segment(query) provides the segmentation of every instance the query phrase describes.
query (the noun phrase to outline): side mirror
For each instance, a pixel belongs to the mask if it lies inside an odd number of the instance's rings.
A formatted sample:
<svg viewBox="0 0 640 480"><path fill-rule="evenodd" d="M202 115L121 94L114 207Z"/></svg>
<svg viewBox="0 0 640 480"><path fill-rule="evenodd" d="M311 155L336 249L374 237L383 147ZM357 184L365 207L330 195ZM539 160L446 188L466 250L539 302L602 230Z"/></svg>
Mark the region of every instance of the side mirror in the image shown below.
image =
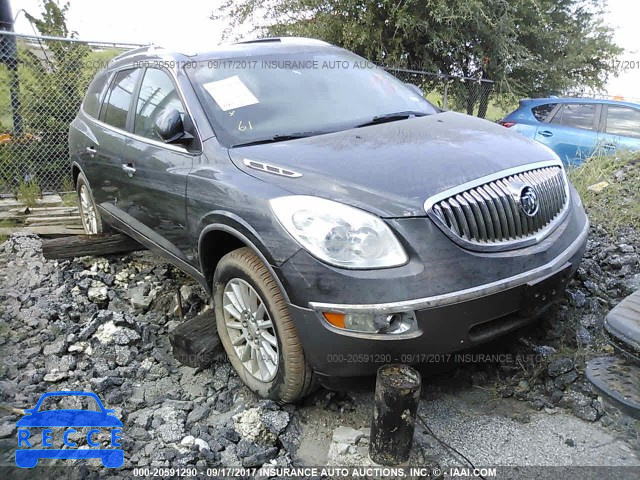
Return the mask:
<svg viewBox="0 0 640 480"><path fill-rule="evenodd" d="M419 95L424 98L424 94L422 90L416 85L411 83L405 82L405 86L406 86L415 93Z"/></svg>
<svg viewBox="0 0 640 480"><path fill-rule="evenodd" d="M184 143L191 140L193 137L187 133L185 131L181 115L176 109L164 110L156 119L155 124L155 129L158 135L167 143Z"/></svg>

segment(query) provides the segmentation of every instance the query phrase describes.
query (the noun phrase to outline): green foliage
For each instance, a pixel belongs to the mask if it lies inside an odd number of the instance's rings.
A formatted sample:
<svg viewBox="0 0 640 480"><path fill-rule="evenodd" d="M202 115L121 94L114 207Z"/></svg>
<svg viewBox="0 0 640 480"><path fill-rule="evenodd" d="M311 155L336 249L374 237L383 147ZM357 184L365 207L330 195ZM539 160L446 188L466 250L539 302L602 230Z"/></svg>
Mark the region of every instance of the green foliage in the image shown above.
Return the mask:
<svg viewBox="0 0 640 480"><path fill-rule="evenodd" d="M10 141L0 143L0 180L13 188L22 182L36 178L45 190L59 190L66 175L70 174L68 154L68 129L79 108L88 85L96 71L109 60L120 53L116 48L94 51L85 43L44 40L39 43L19 39L17 43L19 63L18 76L20 88L21 115L23 120L25 134L19 138L13 135ZM68 30L65 17L69 8L68 2L61 5L52 0L45 0L39 18L26 13L41 35L75 38L76 33ZM8 86L10 82L9 73L4 67L0 69L0 133L11 132L13 128Z"/></svg>
<svg viewBox="0 0 640 480"><path fill-rule="evenodd" d="M595 225L601 225L612 233L620 227L629 226L640 228L640 152L628 152L622 151L613 155L601 156L594 156L577 168L570 170L570 179L580 194L591 223ZM599 188L594 188L597 184Z"/></svg>
<svg viewBox="0 0 640 480"><path fill-rule="evenodd" d="M36 180L21 182L18 187L16 194L17 199L25 205L29 207L34 207L37 205L37 201L41 196L41 191L40 186Z"/></svg>
<svg viewBox="0 0 640 480"><path fill-rule="evenodd" d="M411 68L476 78L489 78L497 81L500 90L518 96L538 96L579 86L602 88L613 65L613 60L622 51L612 41L612 31L602 23L603 4L600 0L392 0L270 0L225 0L221 9L212 17L229 19L228 35L239 25L254 24L259 35L292 35L319 38L353 51L379 64ZM476 87L470 82L453 86L464 93Z"/></svg>

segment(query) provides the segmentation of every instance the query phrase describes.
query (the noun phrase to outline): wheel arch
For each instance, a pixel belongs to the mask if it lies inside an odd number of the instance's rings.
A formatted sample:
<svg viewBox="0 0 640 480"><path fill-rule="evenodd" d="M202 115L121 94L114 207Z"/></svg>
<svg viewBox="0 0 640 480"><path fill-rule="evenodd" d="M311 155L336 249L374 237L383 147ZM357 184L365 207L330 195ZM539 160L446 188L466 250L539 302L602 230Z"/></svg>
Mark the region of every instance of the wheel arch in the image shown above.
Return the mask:
<svg viewBox="0 0 640 480"><path fill-rule="evenodd" d="M216 267L221 258L232 251L244 247L248 247L260 258L276 282L286 302L289 303L289 297L271 263L269 255L264 245L259 241L256 233L248 226L233 218L221 213L216 213L215 223L208 224L200 233L198 243L198 254L200 266L200 270L203 274L211 290L213 278Z"/></svg>

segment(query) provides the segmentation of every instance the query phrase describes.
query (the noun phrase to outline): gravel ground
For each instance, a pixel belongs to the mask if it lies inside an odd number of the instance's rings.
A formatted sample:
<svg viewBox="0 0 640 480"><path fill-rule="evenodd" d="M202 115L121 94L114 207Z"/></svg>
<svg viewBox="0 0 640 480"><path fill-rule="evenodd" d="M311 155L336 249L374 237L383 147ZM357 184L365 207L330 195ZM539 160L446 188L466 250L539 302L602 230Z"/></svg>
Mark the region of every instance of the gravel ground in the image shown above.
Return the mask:
<svg viewBox="0 0 640 480"><path fill-rule="evenodd" d="M208 308L203 290L172 267L147 252L115 258L83 258L72 261L47 261L42 258L38 237L17 233L0 247L0 404L5 407L31 408L43 392L61 390L93 390L123 422L124 469L74 470L80 478L89 475L129 477L133 467L150 466L195 467L282 465L370 465L366 454L373 397L371 387L340 394L321 389L297 405L281 405L258 399L244 387L227 363L219 362L206 371L182 366L172 357L167 333L178 324L174 294L180 289L187 319ZM424 384L420 412L435 433L478 465L613 465L640 467L639 424L613 409L593 392L583 376L584 359L609 351L598 335L605 312L640 285L639 260L640 238L634 230L623 231L615 240L598 227L592 228L587 255L562 304L546 315L542 322L506 342L491 346L492 360L436 367L445 373L423 372ZM418 425L410 464L444 467L464 464ZM13 466L17 416L4 409L0 411L0 465ZM100 462L88 460L90 467Z"/></svg>

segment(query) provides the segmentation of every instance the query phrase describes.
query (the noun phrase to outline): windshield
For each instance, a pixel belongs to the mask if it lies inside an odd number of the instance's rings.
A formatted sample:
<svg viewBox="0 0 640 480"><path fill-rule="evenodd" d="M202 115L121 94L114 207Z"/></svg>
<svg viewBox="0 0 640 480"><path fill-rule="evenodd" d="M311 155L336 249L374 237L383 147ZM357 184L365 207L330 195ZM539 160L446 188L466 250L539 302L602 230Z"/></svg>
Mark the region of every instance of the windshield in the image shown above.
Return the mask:
<svg viewBox="0 0 640 480"><path fill-rule="evenodd" d="M436 108L399 80L357 55L335 49L319 51L200 61L195 68L186 69L221 143L228 147L290 137L308 136L353 128L394 113L425 115L436 113ZM391 121L403 118L399 116L388 119Z"/></svg>

